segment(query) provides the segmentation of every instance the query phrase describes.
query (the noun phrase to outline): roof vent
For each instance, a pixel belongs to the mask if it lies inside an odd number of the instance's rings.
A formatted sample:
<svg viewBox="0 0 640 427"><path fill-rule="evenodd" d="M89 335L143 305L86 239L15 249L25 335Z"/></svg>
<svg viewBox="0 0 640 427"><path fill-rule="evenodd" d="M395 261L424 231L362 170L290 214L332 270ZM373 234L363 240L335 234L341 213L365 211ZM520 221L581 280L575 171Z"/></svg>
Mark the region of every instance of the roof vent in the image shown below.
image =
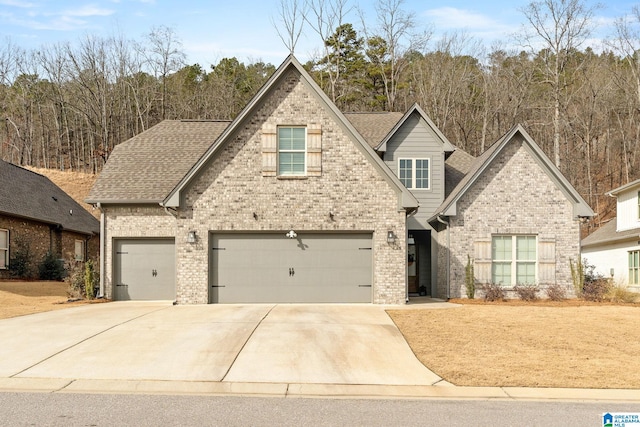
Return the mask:
<svg viewBox="0 0 640 427"><path fill-rule="evenodd" d="M52 199L57 202L59 200L54 196L52 196Z"/></svg>

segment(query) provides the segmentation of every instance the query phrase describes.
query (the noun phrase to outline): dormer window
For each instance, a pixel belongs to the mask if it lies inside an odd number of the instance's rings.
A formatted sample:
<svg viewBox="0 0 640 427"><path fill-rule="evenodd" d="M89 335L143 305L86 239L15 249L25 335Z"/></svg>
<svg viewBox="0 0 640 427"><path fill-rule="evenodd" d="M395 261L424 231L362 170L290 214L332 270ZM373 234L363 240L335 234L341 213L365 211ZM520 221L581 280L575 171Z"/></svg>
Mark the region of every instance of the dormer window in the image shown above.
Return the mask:
<svg viewBox="0 0 640 427"><path fill-rule="evenodd" d="M398 176L400 180L407 189L430 190L430 158L414 158L412 159L402 158L399 159L398 172Z"/></svg>

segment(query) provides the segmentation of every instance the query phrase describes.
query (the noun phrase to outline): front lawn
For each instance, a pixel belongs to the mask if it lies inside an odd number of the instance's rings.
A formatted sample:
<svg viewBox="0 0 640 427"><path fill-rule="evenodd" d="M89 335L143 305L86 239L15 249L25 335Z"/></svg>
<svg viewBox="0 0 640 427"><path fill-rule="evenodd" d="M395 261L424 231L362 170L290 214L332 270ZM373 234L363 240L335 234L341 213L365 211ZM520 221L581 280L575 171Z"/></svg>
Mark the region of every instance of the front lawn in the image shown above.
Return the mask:
<svg viewBox="0 0 640 427"><path fill-rule="evenodd" d="M466 304L459 307L443 309L411 309L389 310L389 314L400 330L418 358L423 364L447 381L460 386L501 386L640 389L640 305L623 305L581 304L577 302L566 302L549 306L520 304Z"/></svg>

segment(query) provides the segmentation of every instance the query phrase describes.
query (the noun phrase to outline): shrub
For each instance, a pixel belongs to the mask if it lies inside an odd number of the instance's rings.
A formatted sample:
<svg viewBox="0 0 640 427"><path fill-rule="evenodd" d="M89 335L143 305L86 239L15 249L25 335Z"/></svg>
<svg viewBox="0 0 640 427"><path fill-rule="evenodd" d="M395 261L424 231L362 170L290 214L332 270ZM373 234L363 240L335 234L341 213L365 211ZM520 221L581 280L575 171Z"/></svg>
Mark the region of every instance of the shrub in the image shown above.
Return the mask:
<svg viewBox="0 0 640 427"><path fill-rule="evenodd" d="M605 296L606 300L616 303L634 303L640 300L640 294L635 292L629 291L625 285L618 284L614 284L610 286L609 290Z"/></svg>
<svg viewBox="0 0 640 427"><path fill-rule="evenodd" d="M582 294L582 298L588 301L594 301L599 302L604 300L606 294L610 291L611 285L608 279L600 278L601 279L587 281L585 280L584 286Z"/></svg>
<svg viewBox="0 0 640 427"><path fill-rule="evenodd" d="M64 280L69 284L69 288L67 292L69 297L75 299L93 299L95 296L95 292L99 285L99 274L94 268L94 262L90 260L84 263L72 261L68 264L68 275Z"/></svg>
<svg viewBox="0 0 640 427"><path fill-rule="evenodd" d="M547 286L546 290L547 296L550 300L555 301L562 301L566 299L566 292L565 288L556 283L554 283Z"/></svg>
<svg viewBox="0 0 640 427"><path fill-rule="evenodd" d="M65 274L65 270L62 261L57 258L52 252L48 252L42 261L39 266L39 278L43 280L55 280L59 281L63 280Z"/></svg>
<svg viewBox="0 0 640 427"><path fill-rule="evenodd" d="M576 296L581 297L583 291L585 278L584 271L584 266L582 260L579 259L574 265L573 260L570 260L570 267L573 285L575 290Z"/></svg>
<svg viewBox="0 0 640 427"><path fill-rule="evenodd" d="M487 283L480 286L483 292L485 301L501 301L505 300L505 293L503 287L499 284L491 283Z"/></svg>
<svg viewBox="0 0 640 427"><path fill-rule="evenodd" d="M75 261L70 261L72 262L68 262L67 270L68 274L65 278L65 281L69 286L67 293L70 299L80 299L84 298L84 265Z"/></svg>
<svg viewBox="0 0 640 427"><path fill-rule="evenodd" d="M84 289L86 298L93 299L95 295L95 291L97 287L99 279L99 274L95 271L93 261L89 260L84 263Z"/></svg>
<svg viewBox="0 0 640 427"><path fill-rule="evenodd" d="M519 285L515 285L513 289L520 299L524 301L534 301L538 299L537 294L539 291L539 287L535 285Z"/></svg>
<svg viewBox="0 0 640 427"><path fill-rule="evenodd" d="M474 266L472 260L468 254L468 260L467 264L465 268L465 278L466 294L468 299L474 299L475 293L475 283Z"/></svg>
<svg viewBox="0 0 640 427"><path fill-rule="evenodd" d="M16 238L9 265L10 272L13 277L24 278L32 278L31 257L31 252L29 244L21 238Z"/></svg>

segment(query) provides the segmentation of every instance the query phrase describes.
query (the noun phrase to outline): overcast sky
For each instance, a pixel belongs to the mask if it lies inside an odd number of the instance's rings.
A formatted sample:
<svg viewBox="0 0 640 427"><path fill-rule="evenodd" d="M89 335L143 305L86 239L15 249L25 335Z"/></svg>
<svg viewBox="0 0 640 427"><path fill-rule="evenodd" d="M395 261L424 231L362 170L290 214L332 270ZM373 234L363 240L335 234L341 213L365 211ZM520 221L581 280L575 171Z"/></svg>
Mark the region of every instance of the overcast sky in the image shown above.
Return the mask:
<svg viewBox="0 0 640 427"><path fill-rule="evenodd" d="M35 48L47 43L62 41L74 42L87 33L104 36L120 33L139 40L155 26L161 25L171 27L181 41L189 63L199 63L205 67L225 57L235 57L244 62L259 60L279 65L289 53L278 37L272 21L277 20L278 0L210 1L198 0L177 1L149 0L0 0L0 43L8 36L12 42L25 48ZM419 27L430 28L434 32L433 41L446 32L463 31L489 47L497 40L506 40L508 35L518 31L525 19L521 10L529 0L483 0L433 1L405 0L403 10L414 13ZM612 34L614 19L629 14L635 2L623 0L607 0L603 8L597 11L593 24L596 39ZM301 39L296 48L296 56L304 63L321 45L318 38L309 30ZM371 26L375 23L374 1L361 0L359 4ZM354 10L346 20L359 29L361 20Z"/></svg>

